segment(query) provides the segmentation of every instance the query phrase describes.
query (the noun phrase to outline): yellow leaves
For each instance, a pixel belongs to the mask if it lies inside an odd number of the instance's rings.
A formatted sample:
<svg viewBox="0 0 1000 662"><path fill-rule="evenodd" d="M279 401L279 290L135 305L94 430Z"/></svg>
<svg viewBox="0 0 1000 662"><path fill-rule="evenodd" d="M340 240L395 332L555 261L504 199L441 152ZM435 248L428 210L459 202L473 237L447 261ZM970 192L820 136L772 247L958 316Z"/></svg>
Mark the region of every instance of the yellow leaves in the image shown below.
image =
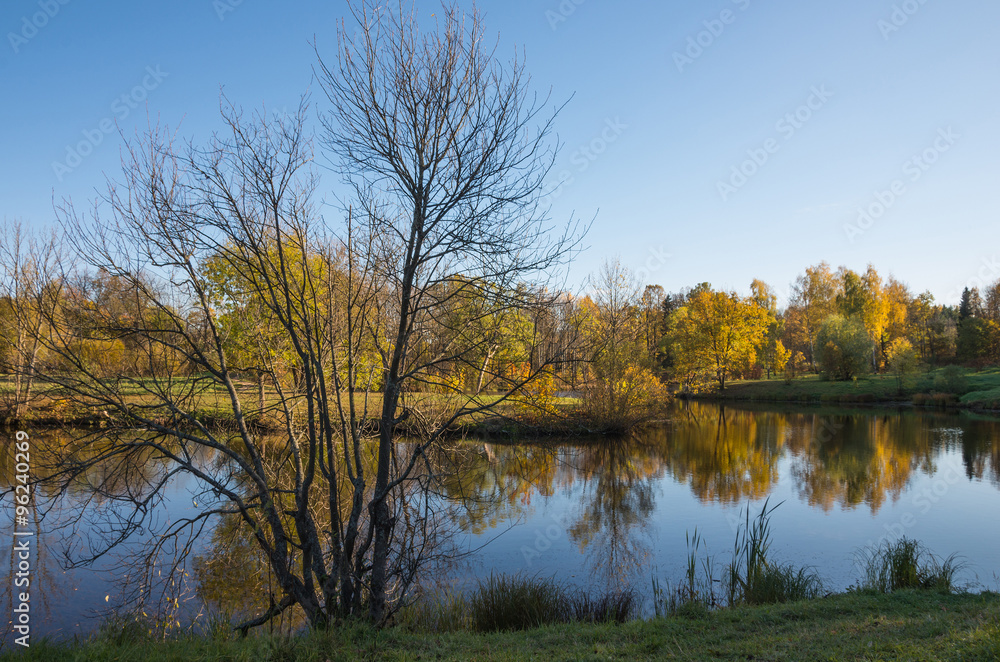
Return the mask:
<svg viewBox="0 0 1000 662"><path fill-rule="evenodd" d="M516 399L519 410L528 413L536 414L538 413L553 414L557 412L555 405L555 394L559 388L552 373L544 370L521 389L521 394Z"/></svg>
<svg viewBox="0 0 1000 662"><path fill-rule="evenodd" d="M705 288L694 294L676 316L675 341L678 345L679 354L691 363L692 372L703 372L716 378L722 383L735 368L752 363L756 357L756 352L767 326L768 314L754 299L741 297L735 293L717 292Z"/></svg>

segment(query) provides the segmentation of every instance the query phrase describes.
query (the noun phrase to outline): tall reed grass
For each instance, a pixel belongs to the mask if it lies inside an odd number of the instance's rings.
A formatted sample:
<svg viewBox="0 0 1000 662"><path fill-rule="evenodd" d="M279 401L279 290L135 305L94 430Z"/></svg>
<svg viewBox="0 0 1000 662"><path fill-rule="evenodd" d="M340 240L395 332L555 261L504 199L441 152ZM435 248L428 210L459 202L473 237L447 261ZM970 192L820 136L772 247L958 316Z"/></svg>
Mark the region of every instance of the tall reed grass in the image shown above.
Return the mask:
<svg viewBox="0 0 1000 662"><path fill-rule="evenodd" d="M949 592L955 588L955 576L965 565L955 553L942 560L932 554L919 542L904 537L896 541L885 541L860 551L857 559L862 571L862 579L857 588L882 593L889 593L897 590L914 588L939 590Z"/></svg>
<svg viewBox="0 0 1000 662"><path fill-rule="evenodd" d="M733 559L727 568L728 605L746 604L755 605L787 602L813 598L822 594L823 588L821 579L814 569L807 567L796 568L792 563L781 564L773 562L769 556L771 540L770 518L774 511L781 503L769 509L769 500L766 500L759 514L751 520L748 507L745 522L738 527L734 544Z"/></svg>
<svg viewBox="0 0 1000 662"><path fill-rule="evenodd" d="M692 534L685 533L687 553L684 580L673 587L668 580L661 584L655 574L652 581L654 611L657 616L678 615L697 615L720 605L720 600L716 592L716 586L719 582L715 577L714 558L708 555L699 559L701 548L706 546L696 527Z"/></svg>
<svg viewBox="0 0 1000 662"><path fill-rule="evenodd" d="M621 623L637 617L641 610L641 599L637 592L631 589L597 592L570 589L552 579L533 576L493 574L481 581L468 596L455 592L440 593L427 596L401 611L396 622L413 630L442 632L449 631L472 630L484 632L521 630L559 623L580 622L593 623L614 622Z"/></svg>
<svg viewBox="0 0 1000 662"><path fill-rule="evenodd" d="M815 598L823 593L822 582L815 569L774 562L770 557L771 533L770 518L780 503L772 508L766 500L759 514L751 520L749 508L745 514L745 520L737 529L731 561L724 567L722 580L715 578L715 563L711 556L699 559L704 542L697 530L686 536L687 555L684 581L675 586L653 579L653 594L654 610L657 616L674 615L696 615L710 609L723 606L770 604Z"/></svg>

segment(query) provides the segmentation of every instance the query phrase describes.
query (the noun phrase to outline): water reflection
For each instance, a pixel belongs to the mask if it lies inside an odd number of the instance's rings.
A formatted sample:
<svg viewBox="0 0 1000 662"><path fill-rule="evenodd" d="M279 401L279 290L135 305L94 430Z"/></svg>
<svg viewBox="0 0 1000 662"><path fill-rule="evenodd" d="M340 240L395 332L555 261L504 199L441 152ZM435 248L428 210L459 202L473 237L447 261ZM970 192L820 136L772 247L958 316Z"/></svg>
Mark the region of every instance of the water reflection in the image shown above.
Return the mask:
<svg viewBox="0 0 1000 662"><path fill-rule="evenodd" d="M460 524L473 534L515 517L537 497L580 486L588 495L581 516L590 524L579 523L579 542L586 547L604 526L622 526L618 516L637 523L654 509L653 484L665 474L688 486L698 501L731 505L767 497L779 482L779 459L791 457L795 489L803 500L824 510L865 506L873 513L900 496L916 472L935 473L935 456L943 451L960 449L968 478L987 480L1000 488L1000 425L995 421L979 421L901 411L873 413L758 411L697 403L682 403L671 422L631 438L533 447L509 447L478 444L454 453L463 460L452 464L453 474L446 481L446 494L466 501Z"/></svg>
<svg viewBox="0 0 1000 662"><path fill-rule="evenodd" d="M684 526L676 524L675 513L684 509L700 527L713 508L736 508L777 494L797 501L816 521L829 514L854 513L850 530L891 510L923 480L941 473L943 458L961 463L967 484L976 485L983 509L1000 505L1000 422L970 415L900 411L726 407L697 403L678 403L670 422L628 439L571 440L519 445L464 441L430 454L421 481L432 498L421 503L442 532L458 531L478 558L487 559L504 539L489 543L498 533L524 525L535 527L513 544L532 546L542 511L558 518L565 550L592 581L608 586L647 581L651 567L683 556ZM39 489L32 518L44 544L34 562L33 601L36 594L39 619L58 624L47 631L78 632L87 612L103 607L103 598L124 575L113 562L103 565L104 577L65 572L64 551L107 535L91 513L112 514L117 497L142 495L171 471L166 462L138 457L127 467L96 466L69 485L58 509L53 488ZM261 612L270 603L269 574L248 533L232 517L220 519L197 543L197 557L191 566L197 610L205 607L237 617ZM169 522L190 508L194 488L181 485L150 504L149 524ZM436 579L454 569L455 550L449 537L418 533L412 538L427 541ZM47 446L65 452L84 431L33 436L39 451L33 470L45 476ZM9 510L14 467L12 452L0 456L0 493ZM968 501L949 503L926 520L960 521L969 514L946 509L969 507ZM0 600L11 605L10 576L16 560L6 551ZM527 569L516 552L496 569L514 572ZM968 527L967 538L954 541L958 552L974 546L978 527ZM544 567L568 573L570 556L561 556ZM141 549L150 532L133 531ZM852 540L845 547L862 545L865 539Z"/></svg>
<svg viewBox="0 0 1000 662"><path fill-rule="evenodd" d="M655 448L641 440L618 440L593 445L580 455L580 465L576 468L583 484L583 495L579 510L570 517L569 537L587 557L594 577L607 587L612 588L630 583L633 575L649 561L651 549L647 528L655 507L655 482L662 473L662 463L655 453Z"/></svg>
<svg viewBox="0 0 1000 662"><path fill-rule="evenodd" d="M679 407L678 416L670 427L647 433L661 453L670 473L676 480L689 484L694 494L700 501L733 504L766 496L778 479L776 463L782 452L788 436L788 421L785 415L766 412L756 413L724 407L709 406L698 403L684 403Z"/></svg>
<svg viewBox="0 0 1000 662"><path fill-rule="evenodd" d="M734 506L771 497L783 481L801 501L819 512L864 510L873 516L902 497L918 475L933 476L939 469L937 458L943 453L960 452L969 478L1000 486L1000 425L994 420L979 420L963 415L918 413L911 411L776 410L719 406L699 403L678 403L672 422L628 439L522 446L471 444L456 452L452 476L445 481L447 497L461 499L465 506L458 516L460 526L478 540L492 528L530 519L534 514L533 503L558 493L574 495L561 518L569 538L585 558L592 577L605 584L626 583L653 562L651 523L666 516L670 504L657 504L658 487L665 478L686 486L699 504Z"/></svg>

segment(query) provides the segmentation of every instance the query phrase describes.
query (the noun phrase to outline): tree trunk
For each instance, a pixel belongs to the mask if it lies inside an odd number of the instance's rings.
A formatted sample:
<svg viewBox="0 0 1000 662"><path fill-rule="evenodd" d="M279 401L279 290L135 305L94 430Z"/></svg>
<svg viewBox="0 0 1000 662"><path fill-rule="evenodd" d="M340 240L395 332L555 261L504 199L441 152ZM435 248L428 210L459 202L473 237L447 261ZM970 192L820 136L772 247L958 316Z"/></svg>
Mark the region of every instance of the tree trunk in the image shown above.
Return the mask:
<svg viewBox="0 0 1000 662"><path fill-rule="evenodd" d="M37 365L37 358L39 348L37 338L32 348L30 358L27 363L24 376L18 379L18 390L15 395L16 405L16 418L20 420L26 412L28 403L30 399Z"/></svg>
<svg viewBox="0 0 1000 662"><path fill-rule="evenodd" d="M488 351L481 368L475 395L479 395L482 389L483 383L488 365L496 351L496 346L492 346Z"/></svg>

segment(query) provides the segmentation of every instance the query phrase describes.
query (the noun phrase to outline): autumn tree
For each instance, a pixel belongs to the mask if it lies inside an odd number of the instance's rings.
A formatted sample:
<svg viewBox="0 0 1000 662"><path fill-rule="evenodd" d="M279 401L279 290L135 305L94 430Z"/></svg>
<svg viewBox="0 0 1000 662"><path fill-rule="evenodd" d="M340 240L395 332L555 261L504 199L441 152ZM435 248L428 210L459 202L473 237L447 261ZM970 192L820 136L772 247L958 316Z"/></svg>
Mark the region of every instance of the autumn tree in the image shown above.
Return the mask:
<svg viewBox="0 0 1000 662"><path fill-rule="evenodd" d="M662 285L647 285L643 291L640 301L640 306L642 314L643 330L647 351L651 356L655 351L662 334L663 306L666 295Z"/></svg>
<svg viewBox="0 0 1000 662"><path fill-rule="evenodd" d="M621 430L626 429L647 418L666 397L658 381L650 369L652 364L646 341L645 322L638 285L633 275L615 259L605 263L596 276L591 279L592 297L592 310L588 332L593 353L590 364L593 377L585 392L585 407L593 418L609 429Z"/></svg>
<svg viewBox="0 0 1000 662"><path fill-rule="evenodd" d="M236 375L254 380L257 386L257 410L262 417L267 409L266 388L294 388L295 377L301 372L293 341L253 280L255 276L236 266L228 256L237 248L228 246L205 260L203 267L206 296L216 316L216 324L224 341L232 370ZM312 279L326 287L336 287L333 272L342 270L344 266L338 255L331 255L329 261L322 259L319 254L297 253L287 246L283 258L296 265L288 269L289 276L307 269ZM331 337L341 337L338 311L327 309L331 316ZM260 247L261 251L278 252L279 240L272 241L265 237ZM315 305L334 296L335 292L317 292Z"/></svg>
<svg viewBox="0 0 1000 662"><path fill-rule="evenodd" d="M758 348L767 325L767 313L751 300L747 300L732 292L716 292L708 288L700 288L690 295L684 307L677 311L674 330L678 353L684 356L696 366L709 372L722 391L733 373L755 362Z"/></svg>
<svg viewBox="0 0 1000 662"><path fill-rule="evenodd" d="M826 320L817 335L816 344L819 354L820 364L824 374L827 378L835 380L848 380L867 373L871 370L871 340L867 330L859 318L834 315Z"/></svg>
<svg viewBox="0 0 1000 662"><path fill-rule="evenodd" d="M7 409L16 421L22 419L33 396L40 361L44 360L46 351L41 339L50 330L48 326L57 316L45 314L59 307L61 303L63 284L60 266L60 238L55 234L45 235L32 233L22 222L5 222L0 227L0 371L12 375L12 384Z"/></svg>
<svg viewBox="0 0 1000 662"><path fill-rule="evenodd" d="M929 292L924 292L911 300L907 316L910 321L908 325L911 337L922 361L934 364L940 364L954 358L957 339L957 322L955 309L943 307L935 303L933 295Z"/></svg>
<svg viewBox="0 0 1000 662"><path fill-rule="evenodd" d="M983 296L982 309L982 313L984 317L1000 324L1000 279L986 288Z"/></svg>
<svg viewBox="0 0 1000 662"><path fill-rule="evenodd" d="M765 318L764 322L765 326L757 352L759 362L767 378L782 372L790 357L790 352L785 347L781 340L784 330L784 320L777 310L777 298L771 287L762 281L755 279L751 284L751 300L764 314Z"/></svg>
<svg viewBox="0 0 1000 662"><path fill-rule="evenodd" d="M882 279L870 264L865 273L860 275L853 271L842 267L838 272L841 283L840 292L837 297L837 306L841 316L858 320L864 327L868 334L871 343L870 360L873 370L879 370L879 352L888 319L888 303L883 292Z"/></svg>
<svg viewBox="0 0 1000 662"><path fill-rule="evenodd" d="M818 266L808 267L803 275L799 276L793 284L788 313L795 311L794 318L801 329L802 337L806 345L801 348L793 346L793 349L801 349L806 355L811 365L815 365L816 355L815 337L825 320L837 311L837 298L840 291L838 280L826 262L821 262Z"/></svg>
<svg viewBox="0 0 1000 662"><path fill-rule="evenodd" d="M489 283L468 285L461 277L442 286L459 290L453 294L442 292L438 296L445 303L424 328L420 343L428 343L426 350L433 353L454 355L456 360L449 362L440 362L436 370L426 377L426 385L447 391L464 389L477 395L486 390L504 392L520 379L524 371L531 368L532 345L535 328L530 310L516 308L496 307L495 301L502 297L525 298L525 294L497 292Z"/></svg>
<svg viewBox="0 0 1000 662"><path fill-rule="evenodd" d="M881 355L888 360L889 346L898 339L910 340L914 325L910 317L911 305L914 298L909 289L905 284L895 278L890 276L883 290L885 305L886 321L880 341Z"/></svg>

